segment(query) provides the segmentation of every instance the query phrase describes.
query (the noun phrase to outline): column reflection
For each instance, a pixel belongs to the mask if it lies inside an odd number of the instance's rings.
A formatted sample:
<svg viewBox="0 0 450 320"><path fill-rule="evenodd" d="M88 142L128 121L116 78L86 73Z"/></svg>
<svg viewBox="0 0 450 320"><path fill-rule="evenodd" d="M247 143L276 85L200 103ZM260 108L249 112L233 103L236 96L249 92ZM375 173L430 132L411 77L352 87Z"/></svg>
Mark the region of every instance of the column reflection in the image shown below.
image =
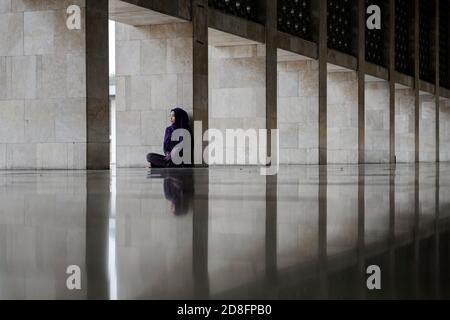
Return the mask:
<svg viewBox="0 0 450 320"><path fill-rule="evenodd" d="M450 196L450 165L402 165L341 166L297 166L281 167L277 177L262 177L253 168L215 168L152 172L148 179L142 179L141 171L126 170L117 174L115 222L115 255L117 267L117 299L145 298L150 299L173 298L232 299L258 298L265 299L312 299L319 298L342 299L442 298L449 297L450 277L440 271L449 268ZM88 202L87 255L88 275L100 275L92 284L89 276L88 297L93 291L97 297L114 297L111 256L100 249L113 232L111 217L100 214L109 210L107 196L99 192L99 182L94 174L88 181ZM382 291L369 291L366 286L366 267L373 264L381 266Z"/></svg>
<svg viewBox="0 0 450 320"><path fill-rule="evenodd" d="M193 232L193 206L194 178L192 169L184 169L170 170L151 170L147 179L142 177L142 170L117 170L116 228L116 247L118 294L118 299L193 299L194 285L193 275L194 271L193 244L194 240Z"/></svg>

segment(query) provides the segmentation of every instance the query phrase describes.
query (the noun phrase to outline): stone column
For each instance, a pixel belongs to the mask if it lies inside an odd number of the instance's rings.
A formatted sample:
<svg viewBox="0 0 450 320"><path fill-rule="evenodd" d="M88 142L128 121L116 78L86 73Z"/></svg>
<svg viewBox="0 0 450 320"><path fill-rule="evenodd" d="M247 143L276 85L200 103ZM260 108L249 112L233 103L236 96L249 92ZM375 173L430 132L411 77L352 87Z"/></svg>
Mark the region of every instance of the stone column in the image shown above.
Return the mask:
<svg viewBox="0 0 450 320"><path fill-rule="evenodd" d="M193 121L201 121L202 125L202 135L209 128L208 119L208 44L208 0L194 0L192 4L193 43ZM202 155L205 148L208 142L202 142ZM195 163L201 160L204 165L203 159L194 159Z"/></svg>
<svg viewBox="0 0 450 320"><path fill-rule="evenodd" d="M358 37L357 41L358 45L358 69L357 73L358 77L358 163L365 163L365 94L365 35L366 25L365 0L358 0Z"/></svg>
<svg viewBox="0 0 450 320"><path fill-rule="evenodd" d="M87 97L86 106L87 148L86 152L87 162L87 169L109 169L110 159L110 133L109 102L109 66L108 23L108 0L86 0L86 79Z"/></svg>
<svg viewBox="0 0 450 320"><path fill-rule="evenodd" d="M439 130L440 124L440 82L439 69L440 71L439 62L440 57L439 54L439 6L440 0L435 0L435 11L434 9L435 23L434 27L435 29L435 72L435 98L436 108L435 106L436 128L435 132L436 146L435 151L436 153L435 158L436 162L440 162L440 128Z"/></svg>
<svg viewBox="0 0 450 320"><path fill-rule="evenodd" d="M419 88L420 84L419 61L419 30L420 32L419 23L419 0L414 0L414 85L415 107L414 117L415 137L415 163L420 161L419 153L420 143L419 145L420 137L419 127L420 111L420 90Z"/></svg>
<svg viewBox="0 0 450 320"><path fill-rule="evenodd" d="M318 39L319 63L319 135L319 165L327 164L327 54L328 50L327 45L327 0L319 0L319 35Z"/></svg>
<svg viewBox="0 0 450 320"><path fill-rule="evenodd" d="M266 56L266 66L265 64L266 74L266 129L268 130L267 141L267 155L271 155L271 129L277 129L277 32L277 1L266 0ZM279 158L279 154L275 156Z"/></svg>
<svg viewBox="0 0 450 320"><path fill-rule="evenodd" d="M390 10L389 19L389 163L396 163L395 133L395 91L395 83L396 79L395 74L395 0L390 0L389 5L389 12Z"/></svg>

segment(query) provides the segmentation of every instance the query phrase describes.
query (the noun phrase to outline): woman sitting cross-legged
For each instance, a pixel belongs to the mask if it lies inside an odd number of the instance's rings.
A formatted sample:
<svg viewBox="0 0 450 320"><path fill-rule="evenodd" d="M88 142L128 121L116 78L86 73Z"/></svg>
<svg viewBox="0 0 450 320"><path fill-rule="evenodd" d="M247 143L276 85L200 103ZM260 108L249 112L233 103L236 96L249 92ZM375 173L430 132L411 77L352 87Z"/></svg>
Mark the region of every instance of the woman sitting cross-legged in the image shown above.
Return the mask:
<svg viewBox="0 0 450 320"><path fill-rule="evenodd" d="M187 130L192 138L192 132L189 123L189 117L186 111L180 108L175 108L171 110L169 118L170 118L171 125L166 128L164 138L163 145L164 155L159 154L155 153L149 153L147 156L147 160L152 168L182 167L186 166L185 164L177 165L172 161L172 157L171 152L179 150L174 150L175 146L176 146L183 141L183 136L177 141L172 141L172 135L175 130L179 129L183 129ZM180 154L182 157L182 150Z"/></svg>

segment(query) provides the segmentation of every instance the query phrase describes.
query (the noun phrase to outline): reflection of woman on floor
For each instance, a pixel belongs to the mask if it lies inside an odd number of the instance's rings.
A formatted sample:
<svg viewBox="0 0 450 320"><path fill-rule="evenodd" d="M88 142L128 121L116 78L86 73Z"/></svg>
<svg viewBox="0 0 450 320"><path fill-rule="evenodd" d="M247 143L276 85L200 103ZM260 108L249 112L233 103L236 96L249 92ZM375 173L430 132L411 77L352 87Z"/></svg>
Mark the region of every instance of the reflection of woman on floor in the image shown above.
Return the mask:
<svg viewBox="0 0 450 320"><path fill-rule="evenodd" d="M194 192L193 173L191 169L180 170L166 169L152 169L149 173L148 178L152 179L157 178L155 179L163 178L164 196L169 202L169 211L175 215L182 215L187 214L192 206L192 200Z"/></svg>
<svg viewBox="0 0 450 320"><path fill-rule="evenodd" d="M166 128L164 138L163 145L164 155L153 153L149 153L147 156L147 160L150 164L152 168L157 168L178 167L171 161L171 153L175 146L181 142L183 138L180 137L179 141L172 141L172 133L177 129L184 129L192 133L189 123L189 117L187 113L183 109L179 108L175 108L171 110L169 118L170 118L171 125ZM179 153L182 155L182 152Z"/></svg>
<svg viewBox="0 0 450 320"><path fill-rule="evenodd" d="M170 201L170 210L172 214L179 215L183 215L188 213L190 206L191 201L193 194L193 183L192 174L189 169L189 172L185 172L178 174L173 172L168 174L164 179L164 190L165 198Z"/></svg>

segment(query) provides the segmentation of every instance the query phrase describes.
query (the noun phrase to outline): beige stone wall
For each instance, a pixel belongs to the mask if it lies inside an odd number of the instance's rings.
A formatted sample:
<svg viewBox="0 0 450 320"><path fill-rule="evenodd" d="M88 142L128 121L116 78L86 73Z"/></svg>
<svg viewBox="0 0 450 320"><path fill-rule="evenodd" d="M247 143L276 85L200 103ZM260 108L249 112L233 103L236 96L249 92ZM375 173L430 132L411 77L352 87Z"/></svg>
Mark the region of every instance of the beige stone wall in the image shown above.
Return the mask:
<svg viewBox="0 0 450 320"><path fill-rule="evenodd" d="M117 167L142 167L146 165L146 154L150 152L163 153L162 145L165 128L169 125L168 116L171 108L178 106L183 107L192 118L193 91L192 86L192 28L190 23L176 23L135 27L117 22L116 27L116 105Z"/></svg>
<svg viewBox="0 0 450 320"><path fill-rule="evenodd" d="M86 98L85 53L84 0L65 1L43 0L38 1L16 0L2 0L0 6L0 169L82 169L86 167ZM66 8L71 4L79 4L82 8L82 30L68 30L66 26Z"/></svg>
<svg viewBox="0 0 450 320"><path fill-rule="evenodd" d="M278 127L280 131L280 164L318 164L318 62L313 60L302 60L300 61L292 61L278 62Z"/></svg>
<svg viewBox="0 0 450 320"><path fill-rule="evenodd" d="M385 81L368 81L365 85L365 151L365 159L366 163L384 163L389 162L389 84Z"/></svg>
<svg viewBox="0 0 450 320"><path fill-rule="evenodd" d="M436 159L436 105L435 101L434 96L428 95L421 95L420 98L419 125L419 162L434 162Z"/></svg>
<svg viewBox="0 0 450 320"><path fill-rule="evenodd" d="M449 100L440 100L440 112L439 125L440 133L439 131L440 137L440 161L445 162L450 161L450 105Z"/></svg>
<svg viewBox="0 0 450 320"><path fill-rule="evenodd" d="M225 143L226 129L266 129L265 106L265 55L264 46L255 44L243 44L245 45L227 46L209 46L209 128L218 129L223 134ZM235 144L235 153L234 162L237 163L237 154L244 154L248 160L248 146L245 148L238 148ZM231 151L224 146L223 150L225 159L227 152Z"/></svg>
<svg viewBox="0 0 450 320"><path fill-rule="evenodd" d="M327 109L327 145L328 149L327 153L328 163L358 163L358 104L357 77L355 72L345 72L329 72L327 83L328 88Z"/></svg>
<svg viewBox="0 0 450 320"><path fill-rule="evenodd" d="M396 89L395 100L395 139L396 159L397 163L411 163L415 161L415 140L414 115L414 93L412 89Z"/></svg>

